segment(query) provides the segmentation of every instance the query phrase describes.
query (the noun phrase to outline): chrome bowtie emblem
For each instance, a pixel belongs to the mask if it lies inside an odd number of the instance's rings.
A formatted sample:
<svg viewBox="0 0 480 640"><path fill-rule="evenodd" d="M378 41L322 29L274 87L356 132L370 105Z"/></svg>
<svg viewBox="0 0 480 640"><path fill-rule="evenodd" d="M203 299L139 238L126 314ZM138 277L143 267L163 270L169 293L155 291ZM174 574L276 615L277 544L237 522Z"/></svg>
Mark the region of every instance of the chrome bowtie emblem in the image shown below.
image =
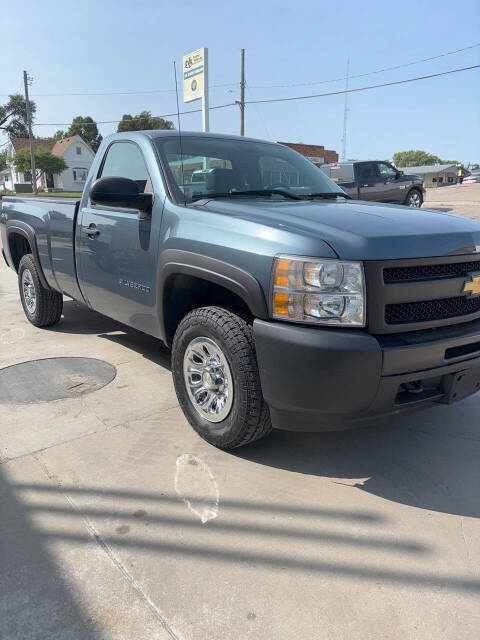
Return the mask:
<svg viewBox="0 0 480 640"><path fill-rule="evenodd" d="M472 275L469 280L465 281L462 292L470 297L480 295L480 275Z"/></svg>

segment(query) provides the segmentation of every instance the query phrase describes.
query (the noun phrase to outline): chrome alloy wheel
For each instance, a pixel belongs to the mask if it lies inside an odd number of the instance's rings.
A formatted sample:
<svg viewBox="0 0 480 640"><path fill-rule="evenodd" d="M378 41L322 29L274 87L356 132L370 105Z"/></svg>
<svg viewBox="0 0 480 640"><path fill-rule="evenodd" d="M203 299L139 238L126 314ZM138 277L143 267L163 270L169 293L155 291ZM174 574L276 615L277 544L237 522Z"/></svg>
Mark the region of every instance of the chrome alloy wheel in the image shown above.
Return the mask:
<svg viewBox="0 0 480 640"><path fill-rule="evenodd" d="M421 200L420 195L417 191L413 191L410 195L408 201L408 206L415 208L420 208L421 204Z"/></svg>
<svg viewBox="0 0 480 640"><path fill-rule="evenodd" d="M185 384L190 401L198 413L209 422L220 422L228 416L232 407L234 390L232 374L226 357L220 348L212 339L205 337L198 337L191 341L185 351L183 362L183 368Z"/></svg>
<svg viewBox="0 0 480 640"><path fill-rule="evenodd" d="M32 314L35 312L37 300L36 299L36 293L32 275L29 269L25 269L22 274L22 279L21 281L24 301L29 313Z"/></svg>

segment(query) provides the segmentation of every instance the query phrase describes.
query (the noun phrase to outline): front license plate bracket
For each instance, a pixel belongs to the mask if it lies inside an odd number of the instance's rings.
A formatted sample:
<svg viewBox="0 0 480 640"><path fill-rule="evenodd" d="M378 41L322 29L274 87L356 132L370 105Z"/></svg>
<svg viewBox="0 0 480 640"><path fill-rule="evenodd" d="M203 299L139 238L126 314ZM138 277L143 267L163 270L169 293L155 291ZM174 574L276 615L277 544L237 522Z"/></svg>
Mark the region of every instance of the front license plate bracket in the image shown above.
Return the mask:
<svg viewBox="0 0 480 640"><path fill-rule="evenodd" d="M438 401L448 404L454 403L480 390L480 367L459 371L455 373L444 376L443 383L444 396Z"/></svg>

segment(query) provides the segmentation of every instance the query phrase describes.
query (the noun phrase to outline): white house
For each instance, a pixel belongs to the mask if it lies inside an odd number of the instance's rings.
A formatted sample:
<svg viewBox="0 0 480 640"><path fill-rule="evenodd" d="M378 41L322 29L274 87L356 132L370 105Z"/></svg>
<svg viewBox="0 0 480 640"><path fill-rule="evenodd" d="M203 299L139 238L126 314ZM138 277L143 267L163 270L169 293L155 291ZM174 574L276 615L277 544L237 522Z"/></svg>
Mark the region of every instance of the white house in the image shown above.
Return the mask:
<svg viewBox="0 0 480 640"><path fill-rule="evenodd" d="M73 136L56 141L49 139L35 138L35 147L45 147L55 155L63 158L68 167L60 174L50 174L42 176L38 181L37 188L49 191L82 191L90 167L95 155L93 151L85 141L79 136ZM30 172L24 174L16 172L12 161L10 159L8 170L3 172L0 176L0 182L3 178L4 189L26 192L31 181ZM12 158L16 151L29 146L29 138L10 138L7 157Z"/></svg>
<svg viewBox="0 0 480 640"><path fill-rule="evenodd" d="M419 175L423 178L425 187L438 187L456 184L458 180L458 167L454 164L437 164L423 166L403 167L399 168L407 174L415 174Z"/></svg>

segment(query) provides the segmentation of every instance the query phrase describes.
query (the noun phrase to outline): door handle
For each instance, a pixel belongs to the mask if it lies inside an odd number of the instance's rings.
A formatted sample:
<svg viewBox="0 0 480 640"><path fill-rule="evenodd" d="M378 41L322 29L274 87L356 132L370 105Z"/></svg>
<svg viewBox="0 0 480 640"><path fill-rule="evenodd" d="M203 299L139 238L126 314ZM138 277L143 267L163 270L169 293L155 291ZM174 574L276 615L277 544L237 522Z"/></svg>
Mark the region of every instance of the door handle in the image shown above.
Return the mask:
<svg viewBox="0 0 480 640"><path fill-rule="evenodd" d="M93 239L97 237L100 233L100 231L99 231L94 223L92 223L87 227L83 227L83 231L89 238Z"/></svg>

